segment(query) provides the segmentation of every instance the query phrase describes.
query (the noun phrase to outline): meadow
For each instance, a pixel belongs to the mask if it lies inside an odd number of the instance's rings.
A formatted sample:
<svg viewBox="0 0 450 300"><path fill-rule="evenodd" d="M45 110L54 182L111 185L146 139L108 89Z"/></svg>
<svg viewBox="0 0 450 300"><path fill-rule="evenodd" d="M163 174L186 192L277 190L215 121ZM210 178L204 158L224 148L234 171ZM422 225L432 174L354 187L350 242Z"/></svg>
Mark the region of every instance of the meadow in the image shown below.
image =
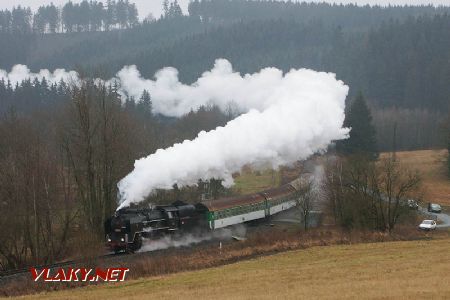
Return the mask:
<svg viewBox="0 0 450 300"><path fill-rule="evenodd" d="M447 150L422 150L418 151L411 151L397 152L396 157L402 165L410 169L419 171L422 177L423 198L423 202L427 203L428 202L438 203L446 206L450 206L450 180L447 174L446 163L447 155ZM383 158L390 156L392 153L384 153L380 156Z"/></svg>
<svg viewBox="0 0 450 300"><path fill-rule="evenodd" d="M324 247L314 247L307 249L287 252L214 268L131 281L123 283L41 294L29 297L31 299L109 299L113 298L130 299L201 299L209 298L224 299L338 299L445 299L450 293L450 250L450 239L446 239L343 245Z"/></svg>

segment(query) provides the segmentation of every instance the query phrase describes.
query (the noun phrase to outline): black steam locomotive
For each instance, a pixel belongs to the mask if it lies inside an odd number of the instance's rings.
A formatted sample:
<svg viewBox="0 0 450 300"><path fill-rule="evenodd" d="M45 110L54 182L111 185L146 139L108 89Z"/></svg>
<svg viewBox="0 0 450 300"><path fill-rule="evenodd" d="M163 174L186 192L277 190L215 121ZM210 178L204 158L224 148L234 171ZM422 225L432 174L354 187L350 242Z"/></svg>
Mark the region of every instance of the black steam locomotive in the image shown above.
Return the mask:
<svg viewBox="0 0 450 300"><path fill-rule="evenodd" d="M304 174L299 178L280 187L253 194L229 198L201 202L194 205L178 201L169 206L158 206L151 208L138 209L134 208L126 208L118 210L115 214L105 222L105 232L108 246L113 252L126 251L134 252L141 247L143 238L154 240L168 234L183 234L184 232L213 230L251 221L268 218L273 215L296 206L299 198L312 181L313 177L309 174Z"/></svg>
<svg viewBox="0 0 450 300"><path fill-rule="evenodd" d="M190 231L196 228L203 228L207 227L204 217L204 209L178 201L169 206L158 206L151 208L124 208L117 211L115 215L106 220L105 225L105 229L107 244L111 251L118 252L122 251L133 252L139 249L142 245L142 238L157 239L168 234L177 234L186 231Z"/></svg>

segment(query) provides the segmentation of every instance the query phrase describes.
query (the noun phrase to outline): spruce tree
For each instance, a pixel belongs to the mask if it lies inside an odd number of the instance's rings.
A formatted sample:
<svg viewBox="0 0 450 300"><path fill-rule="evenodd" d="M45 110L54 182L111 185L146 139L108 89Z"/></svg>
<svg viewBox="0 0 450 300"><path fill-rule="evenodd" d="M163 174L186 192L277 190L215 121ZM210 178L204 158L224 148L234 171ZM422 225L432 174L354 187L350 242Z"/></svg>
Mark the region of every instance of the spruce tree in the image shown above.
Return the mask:
<svg viewBox="0 0 450 300"><path fill-rule="evenodd" d="M141 96L137 105L137 108L140 114L145 118L151 118L152 116L152 104L151 97L150 93L146 90L144 90Z"/></svg>
<svg viewBox="0 0 450 300"><path fill-rule="evenodd" d="M353 154L366 155L371 159L376 159L378 156L376 141L376 131L372 123L372 118L371 113L362 93L360 92L351 105L345 119L344 124L345 127L351 128L350 134L349 138L338 143L338 150L344 154Z"/></svg>

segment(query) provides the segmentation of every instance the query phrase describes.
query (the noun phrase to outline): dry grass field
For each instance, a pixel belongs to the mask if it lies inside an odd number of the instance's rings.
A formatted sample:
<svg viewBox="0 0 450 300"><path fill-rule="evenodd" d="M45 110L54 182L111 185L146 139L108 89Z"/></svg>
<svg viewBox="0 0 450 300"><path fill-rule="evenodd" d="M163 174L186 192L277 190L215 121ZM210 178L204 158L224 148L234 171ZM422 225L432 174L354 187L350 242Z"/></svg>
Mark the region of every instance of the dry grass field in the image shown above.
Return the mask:
<svg viewBox="0 0 450 300"><path fill-rule="evenodd" d="M235 178L235 184L232 188L242 194L249 194L257 192L274 187L278 186L280 182L280 172L271 170L261 171L252 171L248 168L245 168L242 173Z"/></svg>
<svg viewBox="0 0 450 300"><path fill-rule="evenodd" d="M423 180L424 202L435 202L446 206L450 206L450 180L447 175L446 163L447 155L447 150L421 150L419 151L409 151L397 152L397 157L403 165L412 170L417 170L421 173ZM249 169L244 169L241 175L235 177L235 185L233 188L243 194L254 193L272 187L276 186L280 183L281 177L281 172L268 170L263 172L253 172ZM382 153L380 158L385 158L391 155L391 153Z"/></svg>
<svg viewBox="0 0 450 300"><path fill-rule="evenodd" d="M420 151L412 151L398 152L397 157L402 164L413 170L417 170L423 175L424 201L427 202L434 202L443 205L450 206L450 180L447 175L445 164L447 157L447 150L424 150ZM391 153L384 153L381 157L387 157Z"/></svg>
<svg viewBox="0 0 450 300"><path fill-rule="evenodd" d="M120 284L105 285L36 295L28 298L33 299L190 299L313 299L317 298L328 299L448 299L450 292L450 238L434 240L360 244L310 248L305 250L293 251L210 269L131 281Z"/></svg>

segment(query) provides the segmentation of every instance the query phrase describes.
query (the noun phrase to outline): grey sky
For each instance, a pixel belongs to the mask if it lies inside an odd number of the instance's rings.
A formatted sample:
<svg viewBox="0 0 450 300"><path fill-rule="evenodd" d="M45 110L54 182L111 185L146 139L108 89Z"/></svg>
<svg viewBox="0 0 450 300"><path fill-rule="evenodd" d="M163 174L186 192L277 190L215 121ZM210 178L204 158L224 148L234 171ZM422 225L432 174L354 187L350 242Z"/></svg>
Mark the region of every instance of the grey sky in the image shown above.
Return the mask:
<svg viewBox="0 0 450 300"><path fill-rule="evenodd" d="M397 5L403 5L405 4L412 5L429 4L450 6L450 0L314 0L311 2L327 2L334 3L334 2L347 4L348 3L369 4L373 5L377 4L382 5L386 5L390 4ZM56 5L61 5L69 0L0 0L0 9L11 8L18 5L29 6L33 9L35 9L43 4L48 4L52 2ZM144 17L150 13L157 17L161 14L162 0L129 0L132 2L136 3L140 13L140 18ZM186 10L189 0L178 0L183 9ZM73 2L78 2L81 0L73 0Z"/></svg>

